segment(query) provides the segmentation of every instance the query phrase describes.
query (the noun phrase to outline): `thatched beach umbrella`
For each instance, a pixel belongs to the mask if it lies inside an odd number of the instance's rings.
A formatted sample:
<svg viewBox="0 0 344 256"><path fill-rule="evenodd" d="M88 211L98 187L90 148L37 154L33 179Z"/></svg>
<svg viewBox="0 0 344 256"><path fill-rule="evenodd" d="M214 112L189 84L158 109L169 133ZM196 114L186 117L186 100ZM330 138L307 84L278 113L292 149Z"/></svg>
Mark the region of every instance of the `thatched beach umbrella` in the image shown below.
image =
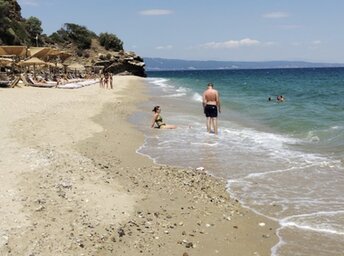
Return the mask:
<svg viewBox="0 0 344 256"><path fill-rule="evenodd" d="M51 62L47 62L48 67L49 65L49 70L50 74L52 72L55 74L57 70L60 70L64 68L63 64L55 62L56 63Z"/></svg>
<svg viewBox="0 0 344 256"><path fill-rule="evenodd" d="M63 69L64 68L63 64L59 63L47 62L47 65L54 68Z"/></svg>
<svg viewBox="0 0 344 256"><path fill-rule="evenodd" d="M67 59L73 55L69 53L68 52L59 50L57 49L51 48L51 49L47 54L47 56L52 57L59 58L61 62L63 62Z"/></svg>
<svg viewBox="0 0 344 256"><path fill-rule="evenodd" d="M33 57L29 59L24 61L19 62L19 65L25 66L36 65L47 65L45 64L47 63L42 60L37 58L37 57Z"/></svg>
<svg viewBox="0 0 344 256"><path fill-rule="evenodd" d="M61 51L55 48L50 48L50 50L47 55L50 56L58 56L61 52Z"/></svg>
<svg viewBox="0 0 344 256"><path fill-rule="evenodd" d="M46 65L46 62L45 62L41 60L36 57L33 57L29 59L24 61L19 62L18 64L22 66L33 66L33 73L35 77L35 69L36 65L38 66L42 66Z"/></svg>
<svg viewBox="0 0 344 256"><path fill-rule="evenodd" d="M4 65L5 66L9 64L12 64L13 62L13 60L9 58L4 58L0 57L0 65L3 66Z"/></svg>
<svg viewBox="0 0 344 256"><path fill-rule="evenodd" d="M51 52L51 48L47 47L30 47L28 50L29 56L32 57L42 58L46 57L49 52L50 50Z"/></svg>
<svg viewBox="0 0 344 256"><path fill-rule="evenodd" d="M69 65L68 64L67 69L80 71L84 71L85 69L85 68L82 64L76 63L74 63Z"/></svg>
<svg viewBox="0 0 344 256"><path fill-rule="evenodd" d="M0 56L8 55L8 56L12 55L20 57L26 56L27 52L27 46L0 46Z"/></svg>
<svg viewBox="0 0 344 256"><path fill-rule="evenodd" d="M62 62L63 62L67 59L72 56L72 54L65 51L61 51L59 54L59 57Z"/></svg>
<svg viewBox="0 0 344 256"><path fill-rule="evenodd" d="M75 76L77 73L77 71L85 71L85 67L81 64L77 63L74 63L67 66L68 71L69 70L74 71Z"/></svg>

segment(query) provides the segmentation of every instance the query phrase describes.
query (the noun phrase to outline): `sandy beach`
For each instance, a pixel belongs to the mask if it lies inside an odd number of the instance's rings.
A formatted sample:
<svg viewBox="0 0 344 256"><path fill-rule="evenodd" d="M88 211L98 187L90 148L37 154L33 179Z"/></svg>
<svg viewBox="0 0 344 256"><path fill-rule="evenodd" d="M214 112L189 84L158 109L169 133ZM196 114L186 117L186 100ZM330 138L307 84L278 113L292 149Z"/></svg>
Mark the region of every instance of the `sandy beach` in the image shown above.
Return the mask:
<svg viewBox="0 0 344 256"><path fill-rule="evenodd" d="M117 75L114 79L114 90L102 89L97 85L71 90L26 87L10 89L0 89L0 148L0 255L155 255L204 256L208 255L259 256L270 255L270 248L279 241L275 233L277 224L242 207L227 194L225 181L211 176L202 171L155 165L147 158L136 153L145 137L127 121L128 116L137 110L137 104L148 98L143 79L131 76L123 77Z"/></svg>

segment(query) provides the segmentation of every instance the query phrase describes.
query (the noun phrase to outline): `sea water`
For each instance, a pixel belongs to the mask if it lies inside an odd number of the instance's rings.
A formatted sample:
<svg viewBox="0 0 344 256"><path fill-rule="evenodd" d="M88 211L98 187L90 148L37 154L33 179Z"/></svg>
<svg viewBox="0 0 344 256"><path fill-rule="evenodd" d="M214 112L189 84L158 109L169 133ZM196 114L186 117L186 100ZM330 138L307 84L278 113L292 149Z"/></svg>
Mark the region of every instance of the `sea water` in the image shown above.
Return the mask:
<svg viewBox="0 0 344 256"><path fill-rule="evenodd" d="M133 116L132 121L145 133L145 140L138 152L152 158L156 163L195 168L202 167L215 176L223 177L228 180L228 192L245 206L258 213L278 221L281 227L276 231L280 241L272 248L271 255L321 255L325 256L344 255L344 72L343 68L297 69L170 71L149 72L146 80L151 99L141 106L142 111ZM206 132L206 124L202 106L202 93L211 81L220 94L222 110L218 117L219 135ZM174 130L150 129L152 110L155 105L161 106L164 122L179 126ZM283 95L286 100L282 103L276 103L276 95Z"/></svg>

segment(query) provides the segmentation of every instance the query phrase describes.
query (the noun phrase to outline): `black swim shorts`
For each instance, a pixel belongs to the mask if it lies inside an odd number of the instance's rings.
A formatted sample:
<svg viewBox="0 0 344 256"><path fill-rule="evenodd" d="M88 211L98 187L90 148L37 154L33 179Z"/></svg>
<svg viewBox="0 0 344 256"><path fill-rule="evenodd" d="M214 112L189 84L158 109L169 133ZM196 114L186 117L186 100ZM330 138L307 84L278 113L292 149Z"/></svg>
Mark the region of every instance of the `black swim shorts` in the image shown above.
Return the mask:
<svg viewBox="0 0 344 256"><path fill-rule="evenodd" d="M204 108L204 112L206 116L206 117L210 117L213 118L217 117L218 114L217 107L216 105L206 105Z"/></svg>

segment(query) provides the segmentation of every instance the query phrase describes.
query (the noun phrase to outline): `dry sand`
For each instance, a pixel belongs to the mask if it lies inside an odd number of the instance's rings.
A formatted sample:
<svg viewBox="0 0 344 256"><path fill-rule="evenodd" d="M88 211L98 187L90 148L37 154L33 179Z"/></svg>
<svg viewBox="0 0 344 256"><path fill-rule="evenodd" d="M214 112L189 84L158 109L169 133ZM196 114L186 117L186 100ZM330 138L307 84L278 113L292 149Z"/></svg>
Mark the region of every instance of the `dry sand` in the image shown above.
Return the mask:
<svg viewBox="0 0 344 256"><path fill-rule="evenodd" d="M188 256L231 255L235 256L260 255L270 255L270 248L278 241L275 232L277 224L252 213L230 198L225 190L225 182L194 170L154 165L149 159L134 153L143 142L143 135L127 123L127 118L136 108L136 104L147 97L142 78L128 76L114 78L114 90L101 89L96 85L73 90L29 88L0 89L0 247L0 255L169 255Z"/></svg>

